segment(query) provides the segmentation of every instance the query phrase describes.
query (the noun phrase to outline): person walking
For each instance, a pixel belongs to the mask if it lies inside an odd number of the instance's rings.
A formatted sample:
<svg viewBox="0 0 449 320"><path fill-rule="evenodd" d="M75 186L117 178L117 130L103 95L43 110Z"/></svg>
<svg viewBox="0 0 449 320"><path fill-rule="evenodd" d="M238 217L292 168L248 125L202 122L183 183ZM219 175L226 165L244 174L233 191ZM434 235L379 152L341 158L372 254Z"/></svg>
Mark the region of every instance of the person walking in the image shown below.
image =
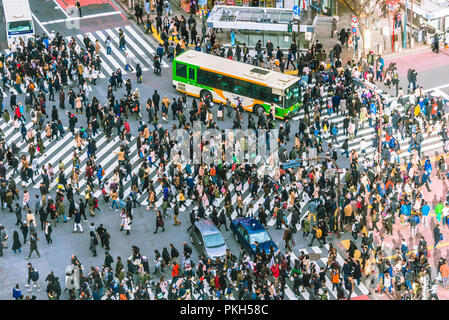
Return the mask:
<svg viewBox="0 0 449 320"><path fill-rule="evenodd" d="M90 242L89 249L92 253L94 258L95 257L97 256L97 252L96 248L98 244L98 240L96 234L92 231L90 231Z"/></svg>
<svg viewBox="0 0 449 320"><path fill-rule="evenodd" d="M36 235L33 233L31 233L30 236L30 251L26 259L29 259L34 250L36 253L38 258L40 258L40 254L38 250L37 243L38 239Z"/></svg>
<svg viewBox="0 0 449 320"><path fill-rule="evenodd" d="M439 242L443 240L443 236L439 228L439 224L436 224L435 228L433 230L433 235L435 244L434 245L434 249L436 248Z"/></svg>
<svg viewBox="0 0 449 320"><path fill-rule="evenodd" d="M448 288L449 269L449 264L448 266L447 260L444 260L444 263L440 266L439 271L441 273L442 283L443 288Z"/></svg>
<svg viewBox="0 0 449 320"><path fill-rule="evenodd" d="M81 5L79 0L76 0L75 5L75 6L78 10L78 15L81 19L82 16Z"/></svg>
<svg viewBox="0 0 449 320"><path fill-rule="evenodd" d="M13 240L12 249L14 254L18 253L17 252L17 250L19 254L21 254L21 250L22 244L21 244L18 232L15 230L13 233Z"/></svg>
<svg viewBox="0 0 449 320"><path fill-rule="evenodd" d="M432 299L439 300L439 298L437 294L438 290L438 283L436 279L434 280L433 281L430 289L430 293L429 300L434 300Z"/></svg>
<svg viewBox="0 0 449 320"><path fill-rule="evenodd" d="M322 228L317 224L313 227L312 232L313 237L309 245L311 247L312 247L314 240L317 239L319 243L320 248L324 247L323 246L322 242L323 232Z"/></svg>
<svg viewBox="0 0 449 320"><path fill-rule="evenodd" d="M52 228L51 223L48 221L45 222L44 232L46 240L48 244L52 244L53 242L52 237L51 239Z"/></svg>
<svg viewBox="0 0 449 320"><path fill-rule="evenodd" d="M74 233L78 231L78 229L81 234L83 232L83 228L81 224L81 214L78 209L74 209L74 228L72 232Z"/></svg>
<svg viewBox="0 0 449 320"><path fill-rule="evenodd" d="M156 219L156 231L155 229L154 233L158 233L157 232L160 226L162 228L162 232L166 231L165 230L164 225L164 221L162 215L162 214L158 209Z"/></svg>
<svg viewBox="0 0 449 320"><path fill-rule="evenodd" d="M125 230L127 235L131 234L130 233L131 228L132 220L130 216L130 213L128 212L126 212L126 216L124 220L124 230Z"/></svg>
<svg viewBox="0 0 449 320"><path fill-rule="evenodd" d="M287 227L284 232L283 239L285 242L285 248L290 252L292 252L292 249L291 244L295 245L293 237L293 232L292 232L290 227Z"/></svg>
<svg viewBox="0 0 449 320"><path fill-rule="evenodd" d="M39 272L33 267L31 267L29 271L29 279L31 283L31 287L29 284L29 289L26 291L31 292L32 290L32 288L36 288L37 286L37 292L39 292L42 290L38 282L39 278Z"/></svg>
<svg viewBox="0 0 449 320"><path fill-rule="evenodd" d="M110 37L111 36L107 36L106 41L105 39L106 51L107 55L110 55L112 51L111 45L111 41L112 41Z"/></svg>

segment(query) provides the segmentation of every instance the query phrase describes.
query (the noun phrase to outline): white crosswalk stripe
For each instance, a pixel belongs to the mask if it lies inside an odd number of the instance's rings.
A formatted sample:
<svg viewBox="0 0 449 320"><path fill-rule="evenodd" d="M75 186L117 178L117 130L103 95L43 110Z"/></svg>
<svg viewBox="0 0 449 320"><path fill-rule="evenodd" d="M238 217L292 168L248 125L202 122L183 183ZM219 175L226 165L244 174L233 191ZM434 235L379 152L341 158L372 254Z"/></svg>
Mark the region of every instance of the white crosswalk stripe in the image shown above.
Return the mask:
<svg viewBox="0 0 449 320"><path fill-rule="evenodd" d="M137 40L138 44L142 45L148 52L154 56L156 54L154 49L144 40L143 40L133 28L134 27L127 25L129 26L125 26L125 30L126 30ZM145 55L146 56L142 56L144 59L148 64L152 65L152 61L149 57ZM161 64L163 68L167 68L170 66L163 60Z"/></svg>
<svg viewBox="0 0 449 320"><path fill-rule="evenodd" d="M367 119L364 124L359 123L359 127L352 141L348 139L349 152L355 150L361 159L372 159L379 147L373 145L374 138L376 133L374 120L371 128ZM346 115L336 114L335 112L329 116L325 107L322 111L322 118L326 117L330 124L337 125L338 130L337 139L337 143L333 142L332 135L329 131L325 137L328 142L332 142L333 147L336 147L339 155L343 150L342 148L344 141L349 137L344 134L343 122ZM423 141L421 147L421 155L428 155L437 150L442 150L444 144L442 139L438 133L433 130L429 134L423 133ZM409 151L411 137L405 137L402 139L400 132L393 131L393 137L399 142L401 153L398 155L400 159L407 159L413 152L413 150ZM449 95L437 88L431 88L424 91L426 95L433 96L441 96L445 99L449 100ZM402 117L405 112L404 106L397 104L389 108L385 108L384 114L390 113L396 109ZM365 139L366 148L366 155L362 156L362 139ZM302 109L295 119L301 119L304 115ZM408 102L409 96L404 97L404 103ZM384 126L383 136L384 141L386 130ZM390 102L397 99L389 98Z"/></svg>
<svg viewBox="0 0 449 320"><path fill-rule="evenodd" d="M307 255L313 254L317 254L321 257L316 260L312 260L311 262L315 263L317 267L316 269L318 273L321 268L325 268L327 264L328 258L328 250L329 246L327 243L325 246L326 250L323 248L314 247L310 248L311 247L303 248L296 251L299 252L303 251ZM325 282L322 287L319 291L319 295L323 293L323 289L326 288L329 296L329 300L335 300L337 295L336 289L332 291L332 283L330 279L331 271L332 270L328 269L325 276ZM369 291L366 287L362 282L358 286L355 280L354 285L354 290L351 296L351 298L362 295L368 295ZM297 298L305 300L309 300L310 296L310 291L309 293L306 289L304 293L299 289L300 296ZM343 259L337 250L337 260L341 268L343 265ZM287 281L287 286L291 286L293 295L293 277L290 277ZM295 260L299 258L292 252L291 255L291 259L293 266ZM346 298L349 292L345 288ZM289 295L286 289L286 296L290 299Z"/></svg>
<svg viewBox="0 0 449 320"><path fill-rule="evenodd" d="M100 46L101 71L98 76L101 78L109 78L116 70L120 68L123 75L136 72L135 68L137 63L140 63L143 72L153 70L153 58L156 54L155 50L148 43L132 26L126 26L121 29L124 31L126 42L126 50L122 50L118 49L119 45L119 28L114 28L95 31L86 33L86 34L93 43L99 39ZM126 71L125 66L126 62L125 51L129 54L132 61L132 65L133 71ZM78 34L74 36L77 43L83 48L85 48L83 40L84 38L84 34ZM111 39L111 54L107 54L105 42L108 35ZM163 59L161 65L164 68L169 68L169 66ZM70 41L72 37L67 35L66 41Z"/></svg>

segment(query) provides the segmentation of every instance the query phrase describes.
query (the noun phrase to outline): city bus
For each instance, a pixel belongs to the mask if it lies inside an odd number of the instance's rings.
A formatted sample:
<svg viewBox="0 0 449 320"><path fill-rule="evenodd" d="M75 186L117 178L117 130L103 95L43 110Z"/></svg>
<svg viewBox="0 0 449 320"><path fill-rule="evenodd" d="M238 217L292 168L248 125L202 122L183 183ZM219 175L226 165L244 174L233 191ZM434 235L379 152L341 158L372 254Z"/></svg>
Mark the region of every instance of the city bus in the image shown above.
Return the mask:
<svg viewBox="0 0 449 320"><path fill-rule="evenodd" d="M232 106L236 107L238 97L245 111L252 112L259 114L264 112L268 115L275 107L275 117L281 119L289 118L299 112L301 93L299 78L294 76L277 72L213 55L191 50L188 50L176 57L173 62L173 86L179 91L198 98L208 98L212 101L225 104L228 98L231 102Z"/></svg>
<svg viewBox="0 0 449 320"><path fill-rule="evenodd" d="M14 40L17 43L19 43L19 38L22 38L25 43L27 43L28 39L34 36L35 31L30 6L28 0L2 0L3 10L6 26L6 33L8 46L10 46Z"/></svg>

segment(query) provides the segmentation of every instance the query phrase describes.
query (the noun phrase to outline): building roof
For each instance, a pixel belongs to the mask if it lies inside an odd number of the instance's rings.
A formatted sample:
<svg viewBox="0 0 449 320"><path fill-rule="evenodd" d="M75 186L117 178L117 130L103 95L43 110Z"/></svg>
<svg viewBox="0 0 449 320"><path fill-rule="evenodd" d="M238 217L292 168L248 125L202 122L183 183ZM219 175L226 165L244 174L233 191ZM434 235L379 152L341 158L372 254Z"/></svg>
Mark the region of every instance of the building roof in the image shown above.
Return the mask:
<svg viewBox="0 0 449 320"><path fill-rule="evenodd" d="M449 0L427 0L425 1L421 1L421 5L414 4L413 9L414 13L418 14L428 20L437 19L449 15ZM411 10L411 2L407 2L407 8Z"/></svg>
<svg viewBox="0 0 449 320"><path fill-rule="evenodd" d="M282 32L288 32L288 23L293 23L292 27L293 31L297 32L297 24L293 18L293 9L271 8L249 7L215 5L209 15L207 22L208 27L221 28L239 30L277 31ZM315 28L311 25L306 25L301 22L301 32L313 32ZM306 15L304 10L300 14L300 21L306 21Z"/></svg>

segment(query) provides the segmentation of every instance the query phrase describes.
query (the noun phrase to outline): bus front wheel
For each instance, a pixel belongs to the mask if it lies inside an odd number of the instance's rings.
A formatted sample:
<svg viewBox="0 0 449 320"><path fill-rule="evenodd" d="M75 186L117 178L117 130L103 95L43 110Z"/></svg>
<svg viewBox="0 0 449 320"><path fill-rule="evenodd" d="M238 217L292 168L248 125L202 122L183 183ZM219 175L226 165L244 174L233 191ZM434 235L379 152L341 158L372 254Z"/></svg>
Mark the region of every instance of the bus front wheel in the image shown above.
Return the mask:
<svg viewBox="0 0 449 320"><path fill-rule="evenodd" d="M259 105L256 105L254 108L255 111L257 115L260 115L258 116L265 114L265 110L263 106Z"/></svg>
<svg viewBox="0 0 449 320"><path fill-rule="evenodd" d="M205 100L207 97L212 103L212 96L211 92L207 90L202 90L204 91L201 91L200 95L201 99Z"/></svg>

